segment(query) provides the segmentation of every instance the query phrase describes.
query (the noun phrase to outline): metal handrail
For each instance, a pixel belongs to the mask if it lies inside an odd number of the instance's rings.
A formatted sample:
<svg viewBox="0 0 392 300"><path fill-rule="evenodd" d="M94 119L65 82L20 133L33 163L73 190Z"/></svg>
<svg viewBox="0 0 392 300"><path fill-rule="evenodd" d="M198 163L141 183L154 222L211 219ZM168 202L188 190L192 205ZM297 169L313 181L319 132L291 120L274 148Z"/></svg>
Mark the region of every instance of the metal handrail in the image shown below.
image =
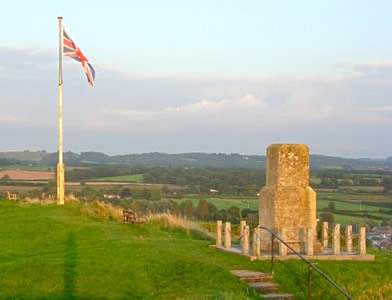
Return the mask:
<svg viewBox="0 0 392 300"><path fill-rule="evenodd" d="M308 299L310 299L311 287L311 271L312 267L315 270L325 279L333 286L337 289L346 297L351 300L352 300L352 297L345 291L335 282L326 274L323 272L316 266L302 255L295 250L285 241L281 238L274 232L270 229L266 227L262 226L258 226L258 228L266 230L271 234L271 272L273 275L274 269L274 241L275 237L277 239L308 265Z"/></svg>

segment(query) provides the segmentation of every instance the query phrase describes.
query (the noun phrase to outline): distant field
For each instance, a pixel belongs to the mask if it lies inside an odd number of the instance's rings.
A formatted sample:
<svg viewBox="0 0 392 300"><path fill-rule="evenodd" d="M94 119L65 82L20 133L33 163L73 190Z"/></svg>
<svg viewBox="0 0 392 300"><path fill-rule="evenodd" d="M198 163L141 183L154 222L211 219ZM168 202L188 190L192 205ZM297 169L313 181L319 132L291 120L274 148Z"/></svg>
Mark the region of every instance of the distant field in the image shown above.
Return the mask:
<svg viewBox="0 0 392 300"><path fill-rule="evenodd" d="M15 159L22 160L35 161L39 161L44 158L48 156L49 154L45 152L1 152L0 154L0 158Z"/></svg>
<svg viewBox="0 0 392 300"><path fill-rule="evenodd" d="M361 191L370 192L383 192L384 188L383 186L340 186L339 189L340 190Z"/></svg>
<svg viewBox="0 0 392 300"><path fill-rule="evenodd" d="M346 202L340 201L334 201L336 211L337 210L342 210L359 211L363 211L365 210L369 212L377 212L379 211L379 207L367 205L359 203ZM326 200L318 200L317 203L317 209L320 210L326 207L328 207L328 205L330 201Z"/></svg>
<svg viewBox="0 0 392 300"><path fill-rule="evenodd" d="M336 192L321 192L320 190L317 194L317 199L322 200L336 200L341 201L358 202L365 201L382 203L385 202L392 202L392 193L384 193L352 192L346 192L342 191Z"/></svg>
<svg viewBox="0 0 392 300"><path fill-rule="evenodd" d="M347 225L352 224L359 224L364 223L364 218L360 217L350 216L335 214L335 223L336 223L340 224L342 228L345 228ZM371 220L379 224L382 221L373 219Z"/></svg>
<svg viewBox="0 0 392 300"><path fill-rule="evenodd" d="M4 171L0 171L0 178L1 178L6 175L7 175L13 180L46 180L53 179L54 177L54 172L35 171L17 170L2 170Z"/></svg>
<svg viewBox="0 0 392 300"><path fill-rule="evenodd" d="M8 165L10 166L6 166L0 167L0 170L8 169L13 170L19 170L36 171L53 171L53 169L52 167L44 166L37 166L13 165ZM68 167L67 169L69 169Z"/></svg>
<svg viewBox="0 0 392 300"><path fill-rule="evenodd" d="M89 181L110 182L130 182L143 183L144 181L144 179L143 174L136 174L132 175L115 176L109 177L102 177L89 180Z"/></svg>
<svg viewBox="0 0 392 300"><path fill-rule="evenodd" d="M0 192L7 192L7 191L11 192L15 192L22 193L34 190L38 190L42 189L42 187L28 186L14 186L0 185Z"/></svg>
<svg viewBox="0 0 392 300"><path fill-rule="evenodd" d="M227 209L231 207L232 206L236 206L240 208L240 209L249 208L253 210L258 210L259 204L258 199L257 197L251 198L253 197L225 197L223 196L219 198L209 197L204 197L202 198L213 204L220 210L221 209ZM196 195L194 196L188 197L188 196L183 199L179 200L180 203L190 199L193 203L194 207L197 207L200 198L201 197Z"/></svg>
<svg viewBox="0 0 392 300"><path fill-rule="evenodd" d="M321 183L321 179L318 177L312 177L314 176L310 177L310 183L313 184L319 184Z"/></svg>

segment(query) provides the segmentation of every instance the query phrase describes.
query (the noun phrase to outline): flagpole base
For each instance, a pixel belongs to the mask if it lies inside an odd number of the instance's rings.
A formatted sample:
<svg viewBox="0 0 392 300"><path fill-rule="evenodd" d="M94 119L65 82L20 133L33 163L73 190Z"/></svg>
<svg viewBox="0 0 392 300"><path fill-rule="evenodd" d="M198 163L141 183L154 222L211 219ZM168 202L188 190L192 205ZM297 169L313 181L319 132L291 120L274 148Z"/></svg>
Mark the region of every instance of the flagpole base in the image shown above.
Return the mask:
<svg viewBox="0 0 392 300"><path fill-rule="evenodd" d="M60 205L64 205L65 201L65 165L63 164L58 163L57 166L57 204Z"/></svg>

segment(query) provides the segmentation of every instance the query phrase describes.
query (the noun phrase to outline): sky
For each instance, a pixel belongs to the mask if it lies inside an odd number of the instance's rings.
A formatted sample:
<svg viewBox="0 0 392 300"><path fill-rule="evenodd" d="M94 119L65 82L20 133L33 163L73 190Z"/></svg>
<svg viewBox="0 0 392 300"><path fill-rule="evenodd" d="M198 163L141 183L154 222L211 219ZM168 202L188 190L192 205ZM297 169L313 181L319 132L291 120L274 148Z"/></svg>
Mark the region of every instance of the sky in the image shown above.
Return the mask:
<svg viewBox="0 0 392 300"><path fill-rule="evenodd" d="M58 16L63 16L63 24L70 36L89 59L96 71L95 87L90 88L80 65L72 59L63 58L64 93L64 148L75 152L96 151L112 154L151 152L181 153L190 152L264 154L267 146L274 143L306 143L311 153L349 157L383 158L392 155L392 32L392 1L287 1L242 0L132 1L25 1L3 2L0 16L0 151L31 150L57 151Z"/></svg>

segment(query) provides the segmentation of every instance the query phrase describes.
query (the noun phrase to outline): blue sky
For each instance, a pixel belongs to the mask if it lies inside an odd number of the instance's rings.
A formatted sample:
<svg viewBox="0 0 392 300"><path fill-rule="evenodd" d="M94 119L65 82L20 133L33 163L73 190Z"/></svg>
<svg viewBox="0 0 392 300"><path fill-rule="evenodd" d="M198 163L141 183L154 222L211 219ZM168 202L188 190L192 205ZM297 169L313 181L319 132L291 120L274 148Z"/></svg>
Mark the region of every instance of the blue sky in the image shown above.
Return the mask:
<svg viewBox="0 0 392 300"><path fill-rule="evenodd" d="M0 150L46 149L54 152L56 148L57 54L57 15L63 15L65 28L95 67L97 73L96 86L92 89L87 85L82 69L72 60L64 59L65 149L76 151L95 150L113 154L158 151L175 153L184 151L233 152L261 154L270 143L300 142L308 144L313 153L358 157L383 157L392 155L390 136L392 109L392 17L392 1L142 1L111 1L107 3L96 1L15 1L2 4L0 35L0 135L1 139Z"/></svg>

